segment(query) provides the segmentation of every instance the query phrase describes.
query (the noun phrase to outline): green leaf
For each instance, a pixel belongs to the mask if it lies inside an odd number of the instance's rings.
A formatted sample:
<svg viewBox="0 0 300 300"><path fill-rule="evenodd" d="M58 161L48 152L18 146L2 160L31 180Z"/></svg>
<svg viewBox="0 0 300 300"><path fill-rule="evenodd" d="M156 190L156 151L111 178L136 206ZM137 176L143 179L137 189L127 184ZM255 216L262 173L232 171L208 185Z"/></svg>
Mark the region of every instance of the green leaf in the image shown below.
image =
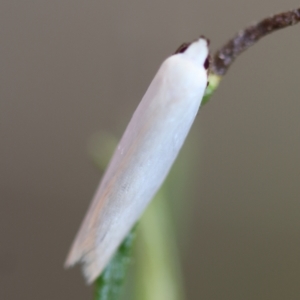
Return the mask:
<svg viewBox="0 0 300 300"><path fill-rule="evenodd" d="M131 259L131 252L136 234L135 226L121 244L113 258L103 272L98 278L95 283L95 287L94 300L116 300L120 299L121 290L126 277L127 268L130 263Z"/></svg>

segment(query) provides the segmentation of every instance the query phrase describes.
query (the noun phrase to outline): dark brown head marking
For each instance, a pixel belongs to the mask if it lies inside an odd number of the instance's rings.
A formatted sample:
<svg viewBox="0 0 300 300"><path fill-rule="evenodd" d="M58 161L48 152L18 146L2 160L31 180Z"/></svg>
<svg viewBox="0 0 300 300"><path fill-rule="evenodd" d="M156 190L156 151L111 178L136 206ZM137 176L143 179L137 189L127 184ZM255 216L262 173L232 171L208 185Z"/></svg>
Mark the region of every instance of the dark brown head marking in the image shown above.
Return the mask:
<svg viewBox="0 0 300 300"><path fill-rule="evenodd" d="M184 53L190 45L192 43L183 43L183 44L179 46L179 47L175 52L175 54L182 53Z"/></svg>
<svg viewBox="0 0 300 300"><path fill-rule="evenodd" d="M206 70L208 70L208 69L210 65L210 59L209 55L208 55L204 63L204 65L203 65Z"/></svg>

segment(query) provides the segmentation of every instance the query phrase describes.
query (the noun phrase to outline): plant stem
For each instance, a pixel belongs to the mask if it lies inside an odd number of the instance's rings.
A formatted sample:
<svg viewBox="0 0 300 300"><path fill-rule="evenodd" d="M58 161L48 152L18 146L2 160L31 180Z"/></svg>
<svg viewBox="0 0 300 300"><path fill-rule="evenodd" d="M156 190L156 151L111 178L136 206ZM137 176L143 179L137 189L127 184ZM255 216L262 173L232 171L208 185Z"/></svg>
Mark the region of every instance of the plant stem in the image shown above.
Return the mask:
<svg viewBox="0 0 300 300"><path fill-rule="evenodd" d="M180 275L179 256L177 252L176 240L169 206L167 202L167 190L163 187L158 193L145 214L141 219L138 230L139 234L137 245L136 296L136 300L183 300L183 293L182 280Z"/></svg>
<svg viewBox="0 0 300 300"><path fill-rule="evenodd" d="M297 24L300 20L300 8L286 12L277 14L270 17L266 18L259 22L251 26L250 26L239 32L214 55L212 69L213 73L220 76L224 76L235 59L243 52L256 43L262 38L269 34L281 29Z"/></svg>

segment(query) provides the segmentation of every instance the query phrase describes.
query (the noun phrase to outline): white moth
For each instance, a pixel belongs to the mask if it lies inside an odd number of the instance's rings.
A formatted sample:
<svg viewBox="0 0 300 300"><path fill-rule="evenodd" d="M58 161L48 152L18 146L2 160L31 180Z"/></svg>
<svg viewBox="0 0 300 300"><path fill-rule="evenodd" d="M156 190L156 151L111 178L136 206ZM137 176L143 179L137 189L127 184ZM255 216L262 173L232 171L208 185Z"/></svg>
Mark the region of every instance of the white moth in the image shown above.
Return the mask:
<svg viewBox="0 0 300 300"><path fill-rule="evenodd" d="M199 109L207 84L208 52L208 43L206 39L201 38L190 44L183 45L176 53L165 60L161 66L136 110L112 158L74 242L66 261L66 267L71 266L78 262L83 262L83 271L88 283L92 283L101 273L126 235L139 218L163 182L169 171L181 148Z"/></svg>

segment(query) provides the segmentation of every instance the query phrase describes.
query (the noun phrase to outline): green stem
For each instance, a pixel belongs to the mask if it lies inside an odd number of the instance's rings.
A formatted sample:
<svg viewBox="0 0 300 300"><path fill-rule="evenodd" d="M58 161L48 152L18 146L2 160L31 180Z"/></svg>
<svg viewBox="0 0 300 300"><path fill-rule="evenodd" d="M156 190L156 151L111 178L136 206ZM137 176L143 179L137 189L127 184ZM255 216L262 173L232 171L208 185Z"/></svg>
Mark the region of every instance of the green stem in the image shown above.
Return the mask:
<svg viewBox="0 0 300 300"><path fill-rule="evenodd" d="M222 78L221 76L211 73L208 77L208 81L209 83L207 87L203 98L201 103L201 107L207 103L214 92L218 87Z"/></svg>
<svg viewBox="0 0 300 300"><path fill-rule="evenodd" d="M164 186L158 193L143 217L140 222L138 230L139 234L139 238L137 242L137 249L136 291L135 300L183 300L183 292L182 281L179 263L179 256L177 250L176 239L169 205L168 205L166 196L167 192Z"/></svg>

